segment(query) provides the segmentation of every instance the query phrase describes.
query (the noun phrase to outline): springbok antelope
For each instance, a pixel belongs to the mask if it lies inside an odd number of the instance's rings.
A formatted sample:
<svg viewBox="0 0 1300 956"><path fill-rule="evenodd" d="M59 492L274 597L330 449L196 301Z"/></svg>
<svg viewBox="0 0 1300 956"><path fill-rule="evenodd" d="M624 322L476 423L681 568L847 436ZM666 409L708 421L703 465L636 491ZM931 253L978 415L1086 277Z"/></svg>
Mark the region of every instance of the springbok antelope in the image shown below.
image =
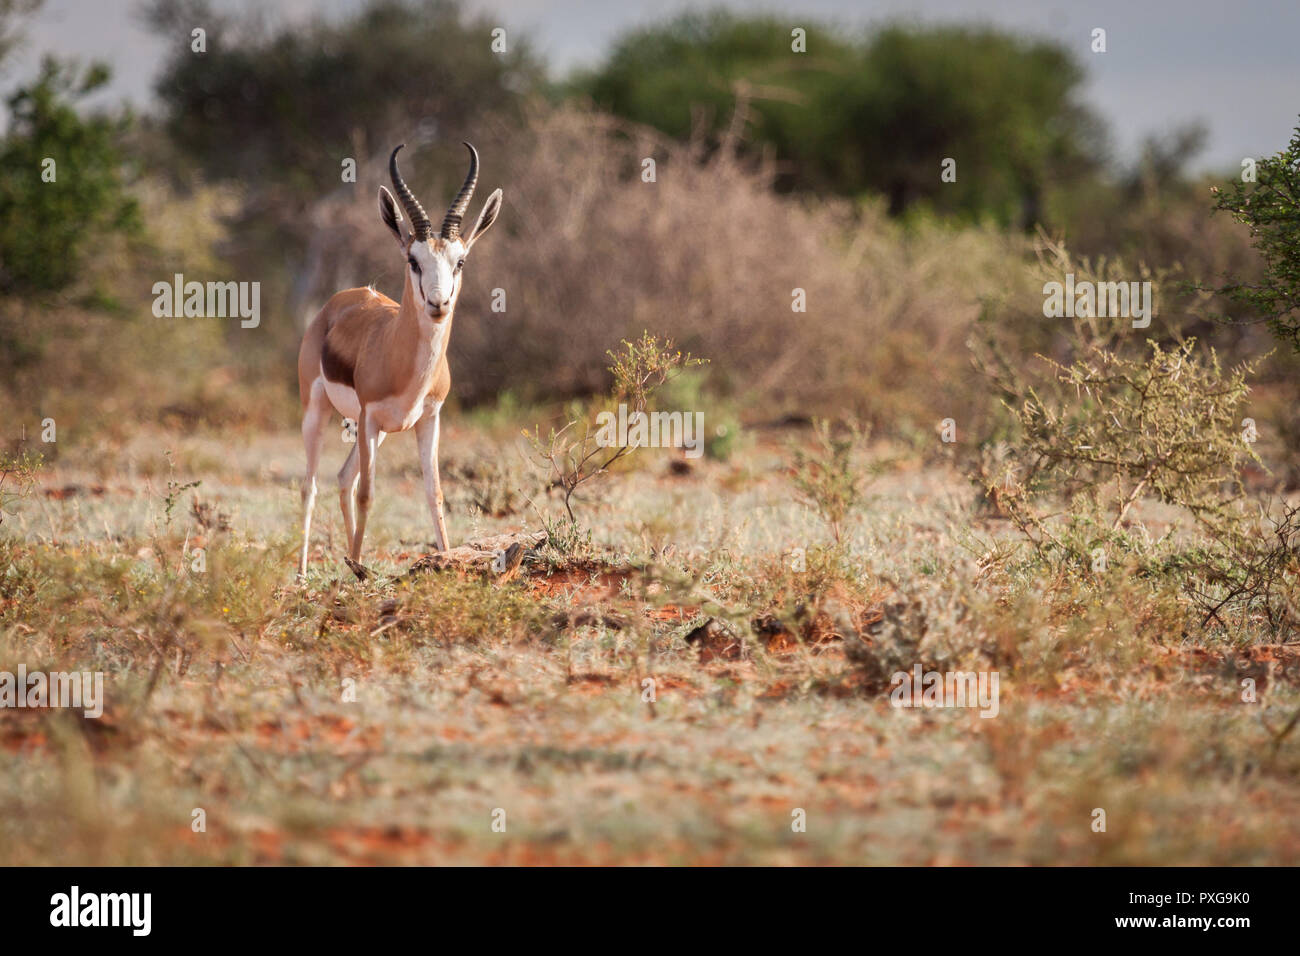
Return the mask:
<svg viewBox="0 0 1300 956"><path fill-rule="evenodd" d="M389 169L394 188L411 222L412 232L404 235L403 218L387 188L379 188L379 215L396 240L405 258L405 283L400 304L368 287L337 292L308 325L300 349L298 366L307 466L302 489L304 512L300 577L306 573L311 522L316 496L316 472L331 408L357 423L356 442L337 477L350 560L359 561L374 482L376 453L387 434L415 428L427 502L433 519L437 549L446 551L448 543L438 465L440 411L451 387L446 351L467 253L498 217L503 195L499 188L488 197L469 235L461 236L461 225L478 180L478 152L466 142L470 155L469 172L460 191L448 209L437 237L428 216L399 174L396 147L390 156Z"/></svg>

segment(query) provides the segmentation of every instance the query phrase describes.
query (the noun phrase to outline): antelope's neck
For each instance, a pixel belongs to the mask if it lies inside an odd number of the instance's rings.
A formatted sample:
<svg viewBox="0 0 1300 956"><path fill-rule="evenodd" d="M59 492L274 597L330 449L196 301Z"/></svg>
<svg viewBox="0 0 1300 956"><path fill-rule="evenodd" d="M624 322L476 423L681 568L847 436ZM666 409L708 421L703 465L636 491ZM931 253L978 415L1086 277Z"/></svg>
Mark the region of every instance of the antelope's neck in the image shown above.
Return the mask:
<svg viewBox="0 0 1300 956"><path fill-rule="evenodd" d="M417 300L411 288L408 276L407 285L399 311L398 319L400 347L408 353L415 379L426 383L431 380L440 362L445 358L455 308L437 321L426 315L416 304Z"/></svg>

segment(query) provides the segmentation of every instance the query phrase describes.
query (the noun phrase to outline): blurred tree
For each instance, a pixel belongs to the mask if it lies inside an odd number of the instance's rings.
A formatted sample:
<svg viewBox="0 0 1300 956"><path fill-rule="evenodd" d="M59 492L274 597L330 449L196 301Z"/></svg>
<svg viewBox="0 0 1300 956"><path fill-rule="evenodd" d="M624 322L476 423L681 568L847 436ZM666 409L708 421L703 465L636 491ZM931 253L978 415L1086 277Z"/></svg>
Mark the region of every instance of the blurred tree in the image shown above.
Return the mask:
<svg viewBox="0 0 1300 956"><path fill-rule="evenodd" d="M395 129L413 145L434 138L454 143L471 136L482 116L515 105L523 92L539 84L542 73L527 46L517 35L506 34L506 53L492 50L494 20L465 18L456 0L372 0L356 14L340 20L315 19L304 25L270 24L254 13L238 19L216 14L206 0L152 0L145 13L154 29L173 43L173 51L155 86L164 106L166 129L176 143L209 176L285 184L304 196L317 193L322 182L338 183L341 157L386 150ZM204 29L206 53L193 51L192 31ZM459 169L463 164L463 149L446 151Z"/></svg>
<svg viewBox="0 0 1300 956"><path fill-rule="evenodd" d="M718 138L730 122L739 91L752 98L752 149L773 148L783 171L780 187L829 190L846 194L884 192L895 215L921 202L943 212L1031 225L1041 218L1042 193L1049 183L1077 179L1097 169L1106 144L1102 123L1077 102L1084 71L1065 50L1049 42L1019 38L985 27L890 27L859 41L847 41L826 27L807 26L807 53L793 52L789 24L770 18L744 18L717 12L687 15L625 35L601 67L573 81L601 107L683 138L698 124ZM941 162L956 159L956 182L941 181Z"/></svg>
<svg viewBox="0 0 1300 956"><path fill-rule="evenodd" d="M17 44L22 37L18 26L23 17L31 14L42 6L44 0L0 0L0 61L2 61Z"/></svg>
<svg viewBox="0 0 1300 956"><path fill-rule="evenodd" d="M10 113L9 129L0 145L0 292L19 295L59 290L73 283L89 254L108 232L135 232L140 225L136 203L127 195L122 154L117 143L130 117L80 116L74 103L108 82L108 68L99 63L80 70L46 57L36 81L15 91L7 101Z"/></svg>
<svg viewBox="0 0 1300 956"><path fill-rule="evenodd" d="M1124 200L1135 204L1151 202L1162 194L1170 192L1186 193L1191 187L1187 171L1192 160L1203 151L1209 135L1208 129L1199 121L1177 127L1163 134L1146 136L1143 141L1138 163L1121 177L1118 185Z"/></svg>
<svg viewBox="0 0 1300 956"><path fill-rule="evenodd" d="M1030 227L1041 219L1042 194L1048 183L1078 179L1097 169L1106 144L1101 122L1075 100L1085 74L1068 52L1050 42L1024 39L986 28L948 27L918 29L895 27L880 32L866 46L859 83L850 95L851 107L841 132L847 148L861 152L863 185L884 189L895 214L921 198L943 211L994 215L997 219ZM957 159L957 183L941 183L938 173L940 157Z"/></svg>
<svg viewBox="0 0 1300 956"><path fill-rule="evenodd" d="M713 146L729 131L741 96L744 117L752 122L752 147L776 146L778 158L798 164L784 166L780 186L852 188L821 161L837 122L831 115L847 105L839 95L857 70L859 55L855 48L818 25L805 26L806 53L794 53L790 24L772 17L743 18L724 11L684 14L670 21L625 33L601 67L575 76L567 86L571 92L588 93L599 107L684 140L701 133Z"/></svg>

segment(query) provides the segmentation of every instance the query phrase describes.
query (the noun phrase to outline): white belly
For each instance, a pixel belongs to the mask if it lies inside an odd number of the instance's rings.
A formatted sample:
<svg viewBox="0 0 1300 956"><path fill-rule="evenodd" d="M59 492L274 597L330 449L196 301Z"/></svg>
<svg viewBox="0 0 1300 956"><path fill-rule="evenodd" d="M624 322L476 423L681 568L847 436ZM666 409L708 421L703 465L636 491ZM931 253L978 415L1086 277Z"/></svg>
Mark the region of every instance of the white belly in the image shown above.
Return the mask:
<svg viewBox="0 0 1300 956"><path fill-rule="evenodd" d="M425 411L423 394L399 394L371 404L368 408L371 426L389 433L401 432L411 428ZM321 380L330 403L341 416L360 422L360 403L354 389L340 383L332 382L322 376Z"/></svg>
<svg viewBox="0 0 1300 956"><path fill-rule="evenodd" d="M322 376L326 393L330 402L340 415L355 421L359 419L360 413L360 403L354 390L344 384L332 382Z"/></svg>

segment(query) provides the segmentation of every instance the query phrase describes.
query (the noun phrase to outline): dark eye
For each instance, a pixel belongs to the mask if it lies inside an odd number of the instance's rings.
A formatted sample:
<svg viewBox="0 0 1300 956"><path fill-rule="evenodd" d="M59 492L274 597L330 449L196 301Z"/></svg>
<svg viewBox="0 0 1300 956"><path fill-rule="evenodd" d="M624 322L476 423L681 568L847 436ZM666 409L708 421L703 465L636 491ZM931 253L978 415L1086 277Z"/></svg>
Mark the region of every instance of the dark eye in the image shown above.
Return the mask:
<svg viewBox="0 0 1300 956"><path fill-rule="evenodd" d="M418 273L421 271L418 262L411 256L408 260L409 265Z"/></svg>
<svg viewBox="0 0 1300 956"><path fill-rule="evenodd" d="M459 271L464 267L465 261L464 259L460 259L456 266L456 270Z"/></svg>

